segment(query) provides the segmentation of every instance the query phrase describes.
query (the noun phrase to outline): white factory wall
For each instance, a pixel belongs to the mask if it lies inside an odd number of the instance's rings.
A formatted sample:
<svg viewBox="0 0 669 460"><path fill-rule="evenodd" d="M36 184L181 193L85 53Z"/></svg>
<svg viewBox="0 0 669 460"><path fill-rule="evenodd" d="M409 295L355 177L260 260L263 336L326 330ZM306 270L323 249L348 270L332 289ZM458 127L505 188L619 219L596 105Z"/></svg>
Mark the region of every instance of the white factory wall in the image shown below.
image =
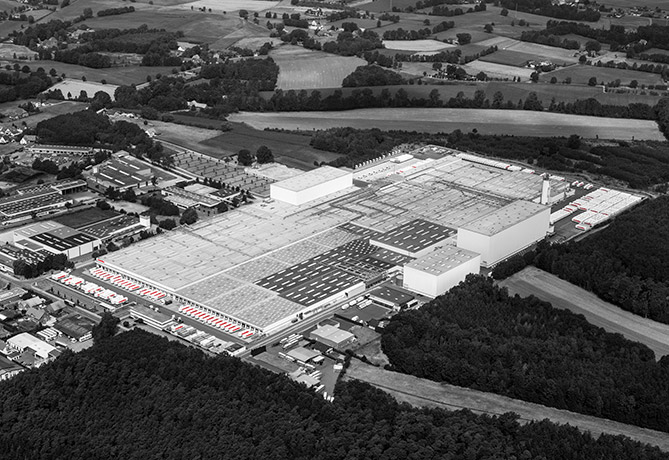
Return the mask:
<svg viewBox="0 0 669 460"><path fill-rule="evenodd" d="M270 194L271 198L294 205L300 205L308 202L340 191L352 186L352 172L343 176L335 178L301 191L295 192L281 187L280 183L270 184Z"/></svg>
<svg viewBox="0 0 669 460"><path fill-rule="evenodd" d="M457 243L458 247L481 253L481 266L489 267L514 254L545 237L549 229L550 209L548 207L537 214L490 237L463 228L458 229L458 236Z"/></svg>
<svg viewBox="0 0 669 460"><path fill-rule="evenodd" d="M477 256L446 272L439 275L431 274L409 266L404 266L403 286L408 290L431 297L436 297L446 292L464 280L469 273L478 274L480 270L481 257Z"/></svg>

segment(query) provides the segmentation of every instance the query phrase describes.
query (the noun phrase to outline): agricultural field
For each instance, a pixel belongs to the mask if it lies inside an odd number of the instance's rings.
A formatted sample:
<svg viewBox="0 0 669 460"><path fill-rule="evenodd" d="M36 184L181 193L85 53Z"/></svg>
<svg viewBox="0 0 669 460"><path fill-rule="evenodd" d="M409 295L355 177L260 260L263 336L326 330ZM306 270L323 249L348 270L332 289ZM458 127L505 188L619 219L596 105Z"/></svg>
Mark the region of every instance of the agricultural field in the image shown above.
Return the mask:
<svg viewBox="0 0 669 460"><path fill-rule="evenodd" d="M284 45L271 51L270 55L279 66L280 70L276 88L284 90L299 89L332 88L341 87L343 79L350 74L359 66L367 65L365 60L355 57L346 57L333 55L318 51L308 50L301 47L290 45Z"/></svg>
<svg viewBox="0 0 669 460"><path fill-rule="evenodd" d="M15 54L17 58L26 57L31 59L35 53L28 48L24 46L15 45L10 43L0 43L0 59L5 60L10 60L14 59Z"/></svg>
<svg viewBox="0 0 669 460"><path fill-rule="evenodd" d="M384 40L383 42L384 46L388 49L402 51L425 52L434 52L456 47L453 45L434 40L428 39L426 40Z"/></svg>
<svg viewBox="0 0 669 460"><path fill-rule="evenodd" d="M485 62L481 60L477 60L461 66L463 68L470 74L475 75L482 71L490 78L509 79L513 79L513 77L519 77L524 80L528 80L533 70L529 68L521 67L513 65L507 65L491 62ZM498 53L493 53L490 57Z"/></svg>
<svg viewBox="0 0 669 460"><path fill-rule="evenodd" d="M314 169L314 162L327 162L336 160L341 155L314 149L309 144L312 136L286 133L256 130L249 126L235 123L232 131L223 133L216 137L205 140L200 144L219 151L217 155L210 155L216 158L220 158L237 152L242 149L247 149L254 152L262 145L269 147L275 156L276 161L287 166L305 170Z"/></svg>
<svg viewBox="0 0 669 460"><path fill-rule="evenodd" d="M136 11L131 13L101 17L95 16L81 23L95 29L117 28L121 29L136 28L145 23L152 28L165 29L169 31L182 31L185 35L185 40L197 43L214 43L219 39L228 35L244 26L244 21L235 13L225 14L220 9L205 13L196 9L191 12L189 4L186 10L176 8L134 3ZM110 8L109 2L102 0L78 0L66 8L59 10L48 18L51 19L71 19L81 14L84 8L91 7L94 13L101 9Z"/></svg>
<svg viewBox="0 0 669 460"><path fill-rule="evenodd" d="M492 62L511 65L522 66L529 60L542 61L547 60L559 65L566 65L578 63L578 58L574 50L567 50L560 48L525 42L507 40L502 43L498 44L498 51L481 58L482 61Z"/></svg>
<svg viewBox="0 0 669 460"><path fill-rule="evenodd" d="M55 69L58 75L65 74L66 78L71 79L80 79L85 76L88 81L100 82L104 79L108 84L115 85L125 85L145 83L148 75L154 77L158 74L167 75L171 74L174 67L158 67L138 66L116 67L101 69L95 69L82 66L54 61L18 61L22 65L27 65L32 68L43 67L48 73L51 69ZM0 61L0 65L12 64L17 61Z"/></svg>
<svg viewBox="0 0 669 460"><path fill-rule="evenodd" d="M629 84L632 80L636 80L641 85L651 85L664 84L661 75L652 73L638 71L583 65L573 65L571 66L541 74L540 81L548 82L554 75L560 81L564 80L568 77L572 77L572 83L577 84L587 84L591 77L596 77L598 84L611 82L619 79L623 85Z"/></svg>
<svg viewBox="0 0 669 460"><path fill-rule="evenodd" d="M84 110L88 107L88 103L69 101L46 101L49 105L40 107L40 112L29 116L21 120L21 123L24 122L31 128L37 125L41 121L52 118L55 116L76 111ZM5 110L9 108L15 108L25 101L14 101L0 104L0 110ZM4 128L17 123L8 121L0 125L3 129Z"/></svg>
<svg viewBox="0 0 669 460"><path fill-rule="evenodd" d="M117 87L119 86L110 84L101 84L101 83L70 79L66 79L59 83L58 83L50 88L52 90L60 90L66 99L73 99L78 97L82 91L85 91L88 97L93 97L97 91L107 92L114 101L114 93Z"/></svg>
<svg viewBox="0 0 669 460"><path fill-rule="evenodd" d="M654 121L605 118L542 112L473 109L415 108L360 109L341 112L305 112L255 113L243 112L234 114L229 117L230 121L245 123L256 129L275 128L305 131L338 127L354 127L359 129L408 130L434 133L439 132L450 132L456 129L468 132L475 128L482 134L512 134L524 136L551 137L559 134L576 134L584 138L619 139L665 140Z"/></svg>

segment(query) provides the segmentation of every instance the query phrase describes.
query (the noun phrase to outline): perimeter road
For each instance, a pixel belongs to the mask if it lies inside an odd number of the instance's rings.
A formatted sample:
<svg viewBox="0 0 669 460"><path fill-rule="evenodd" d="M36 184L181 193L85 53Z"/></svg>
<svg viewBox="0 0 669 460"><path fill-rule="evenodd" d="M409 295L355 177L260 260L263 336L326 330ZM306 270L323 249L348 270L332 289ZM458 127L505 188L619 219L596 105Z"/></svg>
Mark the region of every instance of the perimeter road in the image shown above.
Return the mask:
<svg viewBox="0 0 669 460"><path fill-rule="evenodd" d="M542 300L549 302L556 308L567 309L578 314L583 314L590 323L603 328L609 332L622 334L625 338L642 343L654 351L657 359L665 355L669 355L669 325L659 323L624 310L602 300L594 294L535 267L531 266L498 283L500 286L507 287L511 295L517 294L524 297L533 295Z"/></svg>
<svg viewBox="0 0 669 460"><path fill-rule="evenodd" d="M552 408L499 395L446 384L390 371L363 363L353 358L345 374L345 379L356 379L370 384L389 393L400 402L406 402L417 407L439 407L450 410L468 409L478 413L493 415L500 415L511 411L519 415L521 423L548 419L552 422L574 426L584 432L589 432L596 437L603 433L614 435L623 435L638 441L656 446L665 451L669 451L669 435L665 433L559 409Z"/></svg>

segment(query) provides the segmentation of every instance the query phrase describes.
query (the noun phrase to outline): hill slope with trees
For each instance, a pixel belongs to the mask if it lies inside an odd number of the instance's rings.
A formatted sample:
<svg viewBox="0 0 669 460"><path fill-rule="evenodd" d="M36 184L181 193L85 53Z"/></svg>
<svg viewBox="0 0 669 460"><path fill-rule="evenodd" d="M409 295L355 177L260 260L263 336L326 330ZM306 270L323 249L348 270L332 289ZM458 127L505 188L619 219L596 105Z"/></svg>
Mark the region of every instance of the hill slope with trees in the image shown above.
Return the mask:
<svg viewBox="0 0 669 460"><path fill-rule="evenodd" d="M495 286L489 277L470 275L466 281L420 309L401 313L393 318L382 335L382 346L394 370L433 380L490 392L558 408L669 432L669 356L654 362L654 353L644 345L624 339L621 335L609 333L587 322L583 316L553 308L550 304L534 298L509 297L505 289Z"/></svg>
<svg viewBox="0 0 669 460"><path fill-rule="evenodd" d="M499 417L478 416L466 411L450 412L437 409L416 409L396 403L390 396L365 384L354 382L338 384L335 403L324 402L323 398L286 378L228 357L209 358L199 351L142 331L134 331L100 341L91 348L76 355L69 352L42 368L25 372L9 381L0 383L0 443L3 447L3 459L140 459L155 458L174 459L221 458L254 459L436 459L457 458L496 459L502 458L579 460L586 458L666 460L669 454L621 437L602 436L597 440L573 428L544 422L519 425L512 414Z"/></svg>

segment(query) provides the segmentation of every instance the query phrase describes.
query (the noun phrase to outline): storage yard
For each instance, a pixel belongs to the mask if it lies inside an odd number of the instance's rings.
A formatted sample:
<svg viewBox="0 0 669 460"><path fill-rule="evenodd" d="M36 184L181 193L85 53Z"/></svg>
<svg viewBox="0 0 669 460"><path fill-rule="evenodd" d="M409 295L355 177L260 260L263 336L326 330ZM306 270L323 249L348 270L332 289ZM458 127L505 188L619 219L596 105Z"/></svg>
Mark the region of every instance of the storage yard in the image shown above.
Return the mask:
<svg viewBox="0 0 669 460"><path fill-rule="evenodd" d="M355 296L401 272L406 264L421 270L435 270L435 283L418 290L432 297L468 273L478 273L479 265L489 266L525 248L549 233L550 205L565 199L570 187L563 177L541 176L526 168L436 146L417 147L401 147L383 157L358 166L353 170L336 170L334 175L324 168L280 181L272 189L270 198L139 243L98 260L98 267L110 275L119 275L126 286L171 298L182 311L191 307L211 324L245 336L270 334ZM346 178L335 186L323 180L320 192L311 175L330 179ZM480 237L464 238L460 235L462 228L474 233L485 227ZM508 231L513 233L513 244L497 244L508 238ZM494 246L493 256L488 257L489 247ZM419 260L429 254L432 260Z"/></svg>

